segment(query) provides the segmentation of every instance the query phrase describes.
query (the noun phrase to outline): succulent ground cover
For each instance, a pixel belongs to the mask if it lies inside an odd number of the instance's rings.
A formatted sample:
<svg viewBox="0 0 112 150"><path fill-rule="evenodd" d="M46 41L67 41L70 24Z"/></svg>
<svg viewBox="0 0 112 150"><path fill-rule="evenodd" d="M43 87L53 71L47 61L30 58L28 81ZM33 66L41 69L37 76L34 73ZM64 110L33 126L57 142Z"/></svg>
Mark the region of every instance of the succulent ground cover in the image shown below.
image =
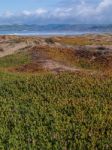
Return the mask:
<svg viewBox="0 0 112 150"><path fill-rule="evenodd" d="M84 37L72 37L73 42L70 37L54 37L50 38L28 37L16 37L6 36L1 37L1 48L4 50L0 52L1 56L7 49L16 48L12 54L0 58L0 149L3 150L73 150L112 150L112 57L111 40L110 35L101 36L91 35L87 35ZM73 44L76 39L78 40L78 44ZM16 46L22 43L25 47ZM92 42L90 45L90 38Z"/></svg>

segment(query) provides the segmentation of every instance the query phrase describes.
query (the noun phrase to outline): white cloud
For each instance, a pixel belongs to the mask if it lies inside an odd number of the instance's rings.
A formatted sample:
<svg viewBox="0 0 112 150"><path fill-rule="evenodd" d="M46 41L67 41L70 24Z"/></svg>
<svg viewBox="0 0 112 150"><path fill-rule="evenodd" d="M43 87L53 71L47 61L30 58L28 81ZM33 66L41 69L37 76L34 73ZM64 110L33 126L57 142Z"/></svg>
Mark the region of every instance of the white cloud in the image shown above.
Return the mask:
<svg viewBox="0 0 112 150"><path fill-rule="evenodd" d="M3 13L3 17L7 17L5 18L9 17L9 18L13 16L13 13L10 11L5 11L7 12Z"/></svg>
<svg viewBox="0 0 112 150"><path fill-rule="evenodd" d="M30 11L25 10L22 12L24 14L22 15L29 16L32 14Z"/></svg>
<svg viewBox="0 0 112 150"><path fill-rule="evenodd" d="M70 0L71 2L71 4L67 5L61 5L60 7L53 9L49 9L39 8L33 11L25 10L19 13L15 13L8 11L7 10L4 14L0 15L0 23L6 23L10 22L14 23L18 22L25 23L39 23L43 24L54 23L112 23L112 0L100 0L99 3L94 3L87 0ZM67 1L65 0L64 0L66 4Z"/></svg>
<svg viewBox="0 0 112 150"><path fill-rule="evenodd" d="M83 0L82 3L78 5L77 9L78 8L77 12L78 11L81 12L82 15L86 14L86 16L95 15L99 15L100 14L104 15L105 14L106 16L105 12L109 10L111 10L112 6L112 0L103 0L96 6L92 5L84 2Z"/></svg>
<svg viewBox="0 0 112 150"><path fill-rule="evenodd" d="M47 12L47 10L45 9L39 8L41 9L37 9L35 12L35 14L40 15L46 14Z"/></svg>
<svg viewBox="0 0 112 150"><path fill-rule="evenodd" d="M35 16L35 15L39 16L44 14L48 12L46 11L48 10L41 8L38 9L34 11L31 11L25 10L21 13L24 15L27 16Z"/></svg>
<svg viewBox="0 0 112 150"><path fill-rule="evenodd" d="M112 0L102 0L100 4L98 5L97 10L99 12L103 12L104 11L112 8Z"/></svg>

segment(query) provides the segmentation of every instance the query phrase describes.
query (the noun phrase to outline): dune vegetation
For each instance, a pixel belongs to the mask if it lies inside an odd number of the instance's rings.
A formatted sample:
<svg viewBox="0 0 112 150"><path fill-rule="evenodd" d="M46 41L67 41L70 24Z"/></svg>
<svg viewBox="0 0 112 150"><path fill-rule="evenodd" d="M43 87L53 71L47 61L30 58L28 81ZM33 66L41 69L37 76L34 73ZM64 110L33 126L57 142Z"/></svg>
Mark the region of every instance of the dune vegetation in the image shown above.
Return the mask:
<svg viewBox="0 0 112 150"><path fill-rule="evenodd" d="M63 38L61 37L50 39L43 41L43 39L27 37L22 39L16 38L18 44L20 39L20 43L23 42L28 43L28 48L17 50L13 54L6 56L0 58L0 149L3 150L112 150L112 55L111 46L109 43L109 47L96 44L94 48L94 44L87 46L87 43L82 46L83 36L76 47L68 47L68 43L64 45L58 40ZM8 43L11 44L11 42L15 44L14 39L10 36ZM6 42L4 38L3 40L4 44ZM96 36L94 40L96 40Z"/></svg>

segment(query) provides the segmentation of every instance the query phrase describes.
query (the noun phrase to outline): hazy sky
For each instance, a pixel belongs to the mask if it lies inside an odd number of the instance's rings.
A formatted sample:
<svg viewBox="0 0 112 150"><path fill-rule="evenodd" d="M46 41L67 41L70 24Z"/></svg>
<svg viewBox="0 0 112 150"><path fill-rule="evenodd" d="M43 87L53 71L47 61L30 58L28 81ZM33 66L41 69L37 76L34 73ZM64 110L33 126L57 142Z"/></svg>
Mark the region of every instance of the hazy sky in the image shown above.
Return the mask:
<svg viewBox="0 0 112 150"><path fill-rule="evenodd" d="M112 0L0 0L1 4L0 5L0 24L12 24L16 23L23 24L27 23L28 24L41 24L60 23L60 24L64 23L68 24L69 23L74 24L81 23L85 24L86 23L112 23Z"/></svg>

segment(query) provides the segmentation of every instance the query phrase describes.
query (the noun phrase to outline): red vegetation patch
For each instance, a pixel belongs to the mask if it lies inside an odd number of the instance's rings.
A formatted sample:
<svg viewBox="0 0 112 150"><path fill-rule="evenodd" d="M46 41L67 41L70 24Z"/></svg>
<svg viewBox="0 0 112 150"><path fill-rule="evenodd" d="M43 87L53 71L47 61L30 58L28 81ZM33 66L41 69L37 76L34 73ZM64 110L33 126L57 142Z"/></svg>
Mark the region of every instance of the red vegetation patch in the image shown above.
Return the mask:
<svg viewBox="0 0 112 150"><path fill-rule="evenodd" d="M85 48L81 49L80 47L80 49L75 51L75 56L79 58L79 59L84 58L86 60L90 61L90 63L94 63L99 64L103 67L106 67L106 69L109 68L107 69L112 69L112 57L111 52L104 50L106 51L95 50L97 51L93 50L88 50Z"/></svg>
<svg viewBox="0 0 112 150"><path fill-rule="evenodd" d="M29 72L31 73L44 71L46 70L40 65L42 64L34 63L30 63L32 64L28 64L20 66L16 68L14 68L11 70L18 72Z"/></svg>

